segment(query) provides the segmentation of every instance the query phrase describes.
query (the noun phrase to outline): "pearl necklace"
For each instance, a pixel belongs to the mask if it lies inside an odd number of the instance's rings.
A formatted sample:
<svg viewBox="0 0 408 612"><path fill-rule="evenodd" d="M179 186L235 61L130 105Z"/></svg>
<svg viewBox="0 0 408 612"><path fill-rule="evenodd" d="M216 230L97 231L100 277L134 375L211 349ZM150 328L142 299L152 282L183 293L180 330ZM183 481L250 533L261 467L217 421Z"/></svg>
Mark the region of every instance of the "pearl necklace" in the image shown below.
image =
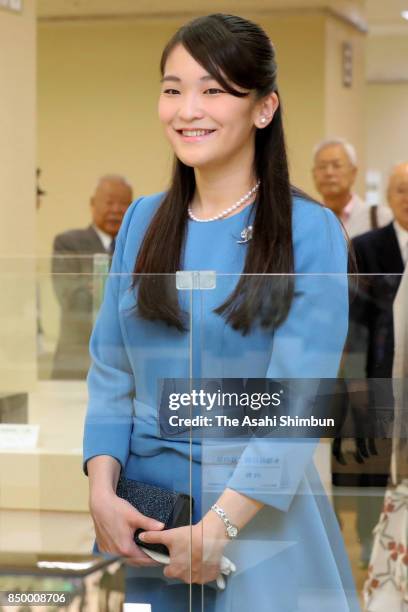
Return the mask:
<svg viewBox="0 0 408 612"><path fill-rule="evenodd" d="M243 205L246 202L258 191L260 185L260 181L259 179L255 186L246 194L230 207L226 209L217 215L213 217L206 219L202 219L198 218L193 214L190 205L188 208L188 214L191 220L196 222L205 223L218 220L223 218Z"/></svg>

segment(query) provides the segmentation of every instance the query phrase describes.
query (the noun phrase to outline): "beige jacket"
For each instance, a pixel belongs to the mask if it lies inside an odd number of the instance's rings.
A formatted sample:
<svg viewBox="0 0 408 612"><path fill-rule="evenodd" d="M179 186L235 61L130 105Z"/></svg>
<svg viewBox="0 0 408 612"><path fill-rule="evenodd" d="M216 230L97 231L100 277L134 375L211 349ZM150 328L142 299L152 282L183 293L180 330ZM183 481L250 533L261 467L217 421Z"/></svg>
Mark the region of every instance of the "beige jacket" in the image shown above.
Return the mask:
<svg viewBox="0 0 408 612"><path fill-rule="evenodd" d="M358 195L354 194L352 199L353 205L350 216L344 223L345 228L350 238L354 238L356 236L367 232L373 229L371 221L371 206L362 200ZM377 206L377 217L378 227L383 227L393 220L393 215L391 209L387 206Z"/></svg>

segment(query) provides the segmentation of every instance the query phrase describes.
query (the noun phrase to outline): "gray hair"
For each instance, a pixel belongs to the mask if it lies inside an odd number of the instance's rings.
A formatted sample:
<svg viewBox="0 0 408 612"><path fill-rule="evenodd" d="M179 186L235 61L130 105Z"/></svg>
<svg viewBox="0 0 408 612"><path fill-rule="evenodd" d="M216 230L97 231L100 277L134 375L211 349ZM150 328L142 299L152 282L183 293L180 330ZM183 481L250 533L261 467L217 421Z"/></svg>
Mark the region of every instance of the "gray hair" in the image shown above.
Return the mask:
<svg viewBox="0 0 408 612"><path fill-rule="evenodd" d="M94 193L97 193L96 192L100 186L100 185L106 181L110 181L117 182L121 183L130 189L131 192L133 192L133 188L129 181L125 176L117 174L105 174L100 177L97 182L95 188Z"/></svg>
<svg viewBox="0 0 408 612"><path fill-rule="evenodd" d="M314 147L313 154L313 159L315 160L318 154L324 149L330 146L341 145L347 155L352 166L357 167L357 156L356 151L354 146L345 139L339 137L335 138L327 139L322 141Z"/></svg>

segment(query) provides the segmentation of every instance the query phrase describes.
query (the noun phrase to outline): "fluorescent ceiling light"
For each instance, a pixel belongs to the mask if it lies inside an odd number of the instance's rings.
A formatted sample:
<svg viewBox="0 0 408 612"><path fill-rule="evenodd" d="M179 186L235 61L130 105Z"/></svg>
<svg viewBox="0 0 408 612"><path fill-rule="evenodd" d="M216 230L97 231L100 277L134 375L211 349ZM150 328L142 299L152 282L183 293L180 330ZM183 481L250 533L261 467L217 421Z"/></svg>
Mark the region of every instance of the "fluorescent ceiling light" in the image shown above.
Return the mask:
<svg viewBox="0 0 408 612"><path fill-rule="evenodd" d="M408 20L408 10L405 10L401 12L401 16L406 20Z"/></svg>

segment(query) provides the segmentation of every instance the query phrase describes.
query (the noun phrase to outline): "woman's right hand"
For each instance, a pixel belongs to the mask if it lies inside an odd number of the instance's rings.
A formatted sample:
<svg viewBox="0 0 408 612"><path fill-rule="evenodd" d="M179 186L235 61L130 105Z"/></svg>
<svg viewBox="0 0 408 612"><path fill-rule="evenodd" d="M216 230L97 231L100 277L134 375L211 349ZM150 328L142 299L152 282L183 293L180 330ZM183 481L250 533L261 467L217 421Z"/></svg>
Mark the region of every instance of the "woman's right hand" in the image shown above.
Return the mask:
<svg viewBox="0 0 408 612"><path fill-rule="evenodd" d="M139 528L150 531L163 530L163 524L140 513L129 503L116 495L112 490L98 491L94 490L90 497L90 511L95 527L96 539L100 552L120 555L127 558L127 563L138 566L156 566L161 565L153 560L134 542L134 533Z"/></svg>

